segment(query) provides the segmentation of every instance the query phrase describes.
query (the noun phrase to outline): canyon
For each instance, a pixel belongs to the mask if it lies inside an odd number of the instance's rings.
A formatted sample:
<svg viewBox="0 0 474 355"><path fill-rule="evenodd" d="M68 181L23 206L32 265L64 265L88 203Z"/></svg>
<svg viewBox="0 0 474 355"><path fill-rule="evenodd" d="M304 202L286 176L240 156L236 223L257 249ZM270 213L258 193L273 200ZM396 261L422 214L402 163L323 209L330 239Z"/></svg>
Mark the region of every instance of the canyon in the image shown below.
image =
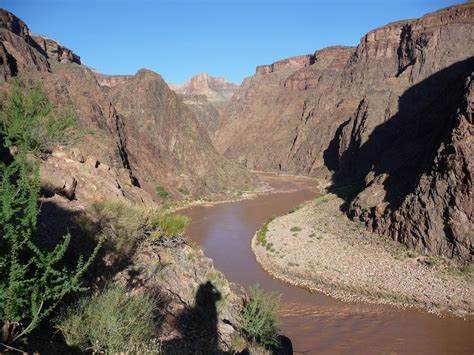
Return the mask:
<svg viewBox="0 0 474 355"><path fill-rule="evenodd" d="M227 157L250 169L331 178L335 187L346 186L344 207L349 217L363 221L368 229L386 235L418 251L455 258L469 264L473 262L474 236L472 189L473 168L472 113L473 108L472 75L474 68L474 4L467 3L428 14L419 19L392 23L367 33L356 47L327 47L312 54L284 59L269 65L257 66L255 75L245 79L221 113L218 128L212 128L216 149Z"/></svg>
<svg viewBox="0 0 474 355"><path fill-rule="evenodd" d="M310 239L310 228L322 228L323 219L355 229L355 238L391 238L382 248L369 246L386 270L416 270L409 280L428 274L430 283L439 283L450 274L430 270L432 258L458 270L468 270L468 277L456 275L451 298L444 283L436 301L445 312L472 317L472 270L474 259L474 202L471 194L474 169L474 3L470 2L432 12L418 19L397 21L373 30L363 36L357 46L333 46L256 67L255 73L238 85L203 72L182 84L167 83L158 73L142 68L133 75L105 75L87 66L78 54L49 37L33 34L23 20L0 8L0 88L3 100L16 86L40 88L52 104L77 118L81 129L81 138L70 144L50 144L37 160L42 187L49 192L41 196L40 233L78 231L76 216L85 215L100 201L113 201L130 206L153 206L167 209L213 201L243 200L231 210L243 213L238 207L272 201L276 205L283 195L290 199L276 212L283 215L270 224L275 244L284 250L286 235L278 235L276 227L297 221ZM181 236L158 247L141 243L131 254L128 266L110 271L113 278L133 285L134 291L143 292L158 289L167 300L159 339L185 353L201 337L198 322L190 327L192 336L185 338L177 323L183 314L197 307L197 289L214 281L214 294L224 297L215 316L216 345L220 351L235 352L235 339L242 335L241 312L250 301L246 290L233 281L250 286L230 270L235 267L221 252L230 248L213 246L210 251L226 274L217 271L207 253ZM212 237L211 225L198 226L230 204L223 203L203 212L207 205L182 210L192 218L192 239L200 243L196 230ZM331 210L325 219L316 199L300 210L286 211L290 204L315 198L320 193L331 197ZM235 254L248 257L257 222L264 223L273 208L268 208L245 229L245 250ZM430 284L422 286L423 296L409 288L404 297L416 305L432 303ZM289 260L266 255L268 248L256 250L257 261L270 260L284 271ZM261 172L303 176L288 178L291 191L282 190L277 181ZM288 252L312 266L312 256L298 244ZM1 141L0 162L9 164L16 151L5 149ZM451 322L468 334L470 328L459 319ZM287 344L280 353L291 353L291 345L282 335L278 340ZM389 243L395 243L397 252L384 254ZM211 223L227 231L216 216ZM254 259L248 272L252 275L258 267ZM414 262L404 253L420 253ZM276 277L293 284L288 275ZM359 249L358 260L368 259ZM310 282L308 272L299 279ZM288 285L280 288L291 295ZM331 249L329 236L324 244ZM287 322L283 328L291 333Z"/></svg>

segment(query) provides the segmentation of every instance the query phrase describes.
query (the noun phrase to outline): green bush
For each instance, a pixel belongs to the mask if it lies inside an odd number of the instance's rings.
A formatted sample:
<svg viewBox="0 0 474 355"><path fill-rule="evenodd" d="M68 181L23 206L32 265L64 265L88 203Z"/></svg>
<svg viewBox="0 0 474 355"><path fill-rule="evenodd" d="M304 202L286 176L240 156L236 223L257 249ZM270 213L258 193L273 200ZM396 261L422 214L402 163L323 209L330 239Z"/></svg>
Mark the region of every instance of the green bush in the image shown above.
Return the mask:
<svg viewBox="0 0 474 355"><path fill-rule="evenodd" d="M279 297L275 294L266 294L258 285L250 288L250 300L244 309L242 314L243 322L243 330L249 340L255 342L259 343L267 347L272 347L278 345L277 339L278 325L277 311L279 307Z"/></svg>
<svg viewBox="0 0 474 355"><path fill-rule="evenodd" d="M169 196L169 194L164 187L160 186L156 186L155 190L158 196L162 198L168 198Z"/></svg>
<svg viewBox="0 0 474 355"><path fill-rule="evenodd" d="M75 304L66 309L57 321L57 328L61 330L67 344L79 348L83 351L90 350L96 353L114 353L132 351L140 348L153 337L155 329L154 319L156 304L151 296L144 294L131 294L123 287L114 285L107 288L98 295L86 297L80 300Z"/></svg>
<svg viewBox="0 0 474 355"><path fill-rule="evenodd" d="M302 230L301 228L297 226L293 226L290 230L292 232L298 232Z"/></svg>
<svg viewBox="0 0 474 355"><path fill-rule="evenodd" d="M162 213L152 219L152 225L160 228L160 234L161 234L167 237L173 237L178 235L182 235L185 231L188 225L189 221L187 217L181 215L175 214L166 213Z"/></svg>
<svg viewBox="0 0 474 355"><path fill-rule="evenodd" d="M177 189L179 190L178 191L184 195L190 195L190 191L185 187L181 187Z"/></svg>
<svg viewBox="0 0 474 355"><path fill-rule="evenodd" d="M80 257L75 269L70 271L63 265L64 257L70 243L71 237L68 233L52 250L44 250L36 244L35 240L38 212L38 200L40 192L39 175L39 167L28 162L24 154L18 154L10 165L0 164L0 326L0 335L3 343L12 343L29 333L36 328L40 321L49 315L58 303L68 294L82 290L81 283L81 277L90 265L98 250L99 244L86 262Z"/></svg>
<svg viewBox="0 0 474 355"><path fill-rule="evenodd" d="M77 140L81 135L77 118L70 113L61 113L51 104L41 89L37 86L30 88L24 88L21 83L17 82L13 87L10 94L3 104L3 110L0 116L0 132L4 137L6 146L18 146L26 150L35 152L45 150L49 145L56 144L66 144Z"/></svg>
<svg viewBox="0 0 474 355"><path fill-rule="evenodd" d="M271 221L270 219L269 221L265 222L262 226L257 232L256 238L258 246L260 244L265 247L267 243L266 236L267 231L268 233L268 226Z"/></svg>

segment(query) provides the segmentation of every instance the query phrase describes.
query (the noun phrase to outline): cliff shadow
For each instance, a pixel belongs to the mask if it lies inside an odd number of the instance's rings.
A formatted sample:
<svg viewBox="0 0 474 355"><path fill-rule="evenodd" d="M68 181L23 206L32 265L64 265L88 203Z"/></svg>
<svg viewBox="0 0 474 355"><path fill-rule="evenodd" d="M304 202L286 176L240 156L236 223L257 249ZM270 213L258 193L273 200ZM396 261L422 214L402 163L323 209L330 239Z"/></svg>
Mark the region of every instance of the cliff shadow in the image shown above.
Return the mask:
<svg viewBox="0 0 474 355"><path fill-rule="evenodd" d="M466 79L474 70L474 57L470 57L439 71L405 91L398 100L399 107L397 113L375 128L364 144L359 141L359 131L365 119L366 111L371 105L362 100L355 116L340 126L324 154L325 165L334 170L332 191L347 201L342 208L347 209L353 198L366 187L365 178L371 171L375 176L388 174L382 185L386 193L385 200L392 211L397 209L408 194L414 191L422 175L429 172L441 144L449 142L451 133L457 123L457 110L463 103ZM342 130L352 124L349 146L338 160Z"/></svg>
<svg viewBox="0 0 474 355"><path fill-rule="evenodd" d="M175 326L180 335L164 344L164 348L167 354L224 354L218 348L218 342L219 340L217 328L218 317L217 310L217 302L223 298L220 293L211 282L209 281L200 285L196 293L194 306L184 310L177 318L175 322Z"/></svg>

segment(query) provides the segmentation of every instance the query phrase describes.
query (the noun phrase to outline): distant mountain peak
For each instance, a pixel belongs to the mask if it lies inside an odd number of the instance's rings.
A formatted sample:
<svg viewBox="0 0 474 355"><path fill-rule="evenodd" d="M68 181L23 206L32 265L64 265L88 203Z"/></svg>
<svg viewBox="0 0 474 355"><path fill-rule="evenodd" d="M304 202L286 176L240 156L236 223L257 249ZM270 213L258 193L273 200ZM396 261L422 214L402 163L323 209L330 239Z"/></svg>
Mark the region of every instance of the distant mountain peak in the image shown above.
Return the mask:
<svg viewBox="0 0 474 355"><path fill-rule="evenodd" d="M181 84L169 84L170 88L180 95L205 95L209 101L219 102L222 101L229 101L233 94L239 87L237 84L229 82L223 77L214 77L205 72L203 72L195 75L189 80Z"/></svg>

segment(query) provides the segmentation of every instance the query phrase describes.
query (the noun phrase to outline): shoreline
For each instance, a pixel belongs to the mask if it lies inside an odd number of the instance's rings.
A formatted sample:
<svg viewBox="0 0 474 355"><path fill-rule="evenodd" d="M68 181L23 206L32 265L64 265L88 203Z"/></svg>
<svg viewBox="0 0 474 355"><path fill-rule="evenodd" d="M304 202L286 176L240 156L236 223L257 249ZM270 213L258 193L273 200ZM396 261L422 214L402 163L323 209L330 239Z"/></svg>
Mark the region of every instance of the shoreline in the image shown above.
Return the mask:
<svg viewBox="0 0 474 355"><path fill-rule="evenodd" d="M251 192L244 192L241 196L231 197L223 196L223 198L214 201L198 200L189 201L189 202L183 205L169 208L169 212L175 212L192 207L201 206L211 207L219 204L230 203L254 199L256 197L273 193L291 193L297 190L295 189L290 189L277 191L278 187L272 187L270 182L261 177L263 176L267 178L275 178L279 179L284 178L297 178L303 180L312 180L316 183L314 189L321 191L324 186L321 186L320 182L317 178L301 175L279 174L274 172L256 171L251 171L258 176L262 184L261 188Z"/></svg>
<svg viewBox="0 0 474 355"><path fill-rule="evenodd" d="M262 269L273 277L293 286L303 288L311 292L319 292L345 302L358 302L389 305L404 309L411 308L442 316L452 316L473 320L474 308L472 297L474 290L472 277L467 278L449 272L449 266L430 256L419 255L415 258L403 245L363 230L358 223L348 219L338 208L342 200L331 194L326 194L305 204L302 208L292 213L280 216L268 223L263 243L257 232L252 239L251 247L258 263Z"/></svg>

